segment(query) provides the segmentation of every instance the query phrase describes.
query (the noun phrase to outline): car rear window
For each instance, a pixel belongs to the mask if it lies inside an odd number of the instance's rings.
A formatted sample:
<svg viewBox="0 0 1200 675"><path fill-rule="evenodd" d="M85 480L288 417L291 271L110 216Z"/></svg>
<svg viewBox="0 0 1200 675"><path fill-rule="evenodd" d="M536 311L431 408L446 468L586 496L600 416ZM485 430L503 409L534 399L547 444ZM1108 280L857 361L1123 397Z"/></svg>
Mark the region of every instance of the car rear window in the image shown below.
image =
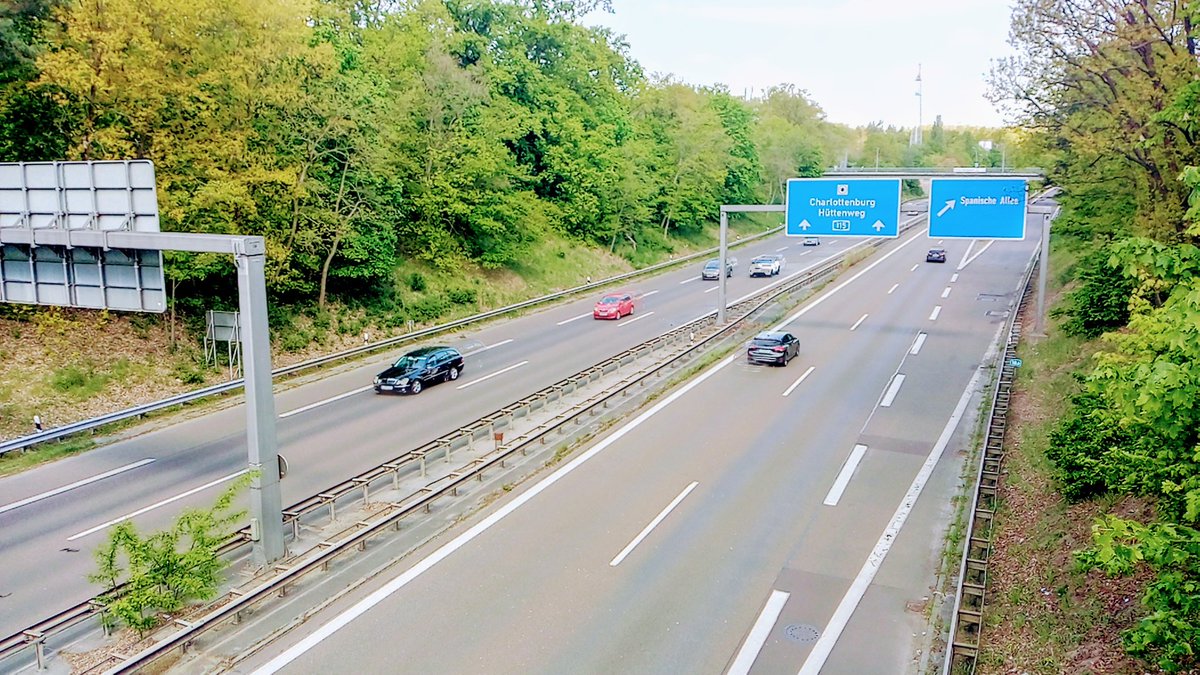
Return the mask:
<svg viewBox="0 0 1200 675"><path fill-rule="evenodd" d="M780 344L780 340L771 338L755 338L751 341L753 346L770 347L776 346Z"/></svg>

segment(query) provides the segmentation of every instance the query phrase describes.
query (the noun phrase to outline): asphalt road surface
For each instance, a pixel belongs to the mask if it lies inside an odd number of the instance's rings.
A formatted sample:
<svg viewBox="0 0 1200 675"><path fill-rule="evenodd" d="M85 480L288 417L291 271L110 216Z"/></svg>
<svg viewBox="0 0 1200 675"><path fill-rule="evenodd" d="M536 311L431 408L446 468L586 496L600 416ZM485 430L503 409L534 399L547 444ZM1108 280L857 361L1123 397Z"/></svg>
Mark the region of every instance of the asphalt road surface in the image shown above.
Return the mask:
<svg viewBox="0 0 1200 675"><path fill-rule="evenodd" d="M380 396L369 389L374 375L406 348L276 395L279 447L291 468L281 487L285 507L472 421L483 415L716 308L717 282L700 280L701 261L675 271L629 284L640 299L634 314L619 321L593 321L590 310L599 294L436 341L471 346L459 381L432 386L417 396ZM246 468L244 408L240 405L178 423L24 473L0 479L0 635L8 635L95 595L100 589L85 580L93 567L92 553L111 524L130 518L145 532L165 527L185 507L210 505L217 494ZM727 289L730 301L797 273L859 242L826 239L819 247L801 247L799 239L777 235L732 251L740 261ZM781 276L773 278L747 278L749 262L756 254L782 252L788 259Z"/></svg>
<svg viewBox="0 0 1200 675"><path fill-rule="evenodd" d="M972 428L970 420L991 374L983 365L994 347L1021 275L1037 242L1039 216L1025 241L992 243L946 240L947 264L925 264L926 233L907 235L813 298L780 325L801 338L800 356L784 369L750 365L736 352L597 442L552 474L509 494L495 506L419 551L395 575L326 610L242 665L240 672L585 673L889 673L918 672L928 600Z"/></svg>

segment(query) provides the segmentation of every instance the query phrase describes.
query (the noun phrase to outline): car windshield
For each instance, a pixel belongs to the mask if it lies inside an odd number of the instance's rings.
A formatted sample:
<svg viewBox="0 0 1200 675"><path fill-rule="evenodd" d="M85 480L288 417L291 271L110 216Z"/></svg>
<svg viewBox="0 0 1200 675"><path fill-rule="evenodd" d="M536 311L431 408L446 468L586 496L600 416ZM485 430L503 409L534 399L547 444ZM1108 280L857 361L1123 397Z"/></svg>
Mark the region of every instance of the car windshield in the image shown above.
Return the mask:
<svg viewBox="0 0 1200 675"><path fill-rule="evenodd" d="M617 304L621 299L617 296L606 296L600 300L600 304Z"/></svg>
<svg viewBox="0 0 1200 675"><path fill-rule="evenodd" d="M399 358L393 365L395 368L410 369L424 367L426 362L425 357L417 357L409 355L406 355Z"/></svg>

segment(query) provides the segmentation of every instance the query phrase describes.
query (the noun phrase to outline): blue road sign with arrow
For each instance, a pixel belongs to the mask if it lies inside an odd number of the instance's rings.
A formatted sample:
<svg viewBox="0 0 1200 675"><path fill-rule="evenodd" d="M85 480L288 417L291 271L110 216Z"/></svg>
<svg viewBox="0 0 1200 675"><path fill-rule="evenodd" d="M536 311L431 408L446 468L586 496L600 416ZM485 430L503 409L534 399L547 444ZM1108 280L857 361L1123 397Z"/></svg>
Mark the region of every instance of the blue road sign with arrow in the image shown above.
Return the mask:
<svg viewBox="0 0 1200 675"><path fill-rule="evenodd" d="M929 236L943 238L1008 239L1020 240L1024 238L1026 214L1026 182L1022 179L965 178L961 179L935 179L931 180L929 215Z"/></svg>
<svg viewBox="0 0 1200 675"><path fill-rule="evenodd" d="M897 237L900 211L900 179L857 179L815 178L811 179L790 179L787 183L786 218L786 234L793 236Z"/></svg>

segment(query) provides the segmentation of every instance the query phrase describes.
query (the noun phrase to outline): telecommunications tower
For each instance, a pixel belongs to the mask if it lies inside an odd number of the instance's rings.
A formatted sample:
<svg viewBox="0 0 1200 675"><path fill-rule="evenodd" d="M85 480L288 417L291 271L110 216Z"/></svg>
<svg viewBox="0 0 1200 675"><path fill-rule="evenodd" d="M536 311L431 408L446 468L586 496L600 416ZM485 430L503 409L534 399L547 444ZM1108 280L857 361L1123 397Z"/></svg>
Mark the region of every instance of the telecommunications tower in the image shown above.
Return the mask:
<svg viewBox="0 0 1200 675"><path fill-rule="evenodd" d="M922 81L920 64L918 64L918 72L915 80L917 84L917 91L915 92L918 102L918 123L910 136L910 146L915 146L923 144L922 129Z"/></svg>

